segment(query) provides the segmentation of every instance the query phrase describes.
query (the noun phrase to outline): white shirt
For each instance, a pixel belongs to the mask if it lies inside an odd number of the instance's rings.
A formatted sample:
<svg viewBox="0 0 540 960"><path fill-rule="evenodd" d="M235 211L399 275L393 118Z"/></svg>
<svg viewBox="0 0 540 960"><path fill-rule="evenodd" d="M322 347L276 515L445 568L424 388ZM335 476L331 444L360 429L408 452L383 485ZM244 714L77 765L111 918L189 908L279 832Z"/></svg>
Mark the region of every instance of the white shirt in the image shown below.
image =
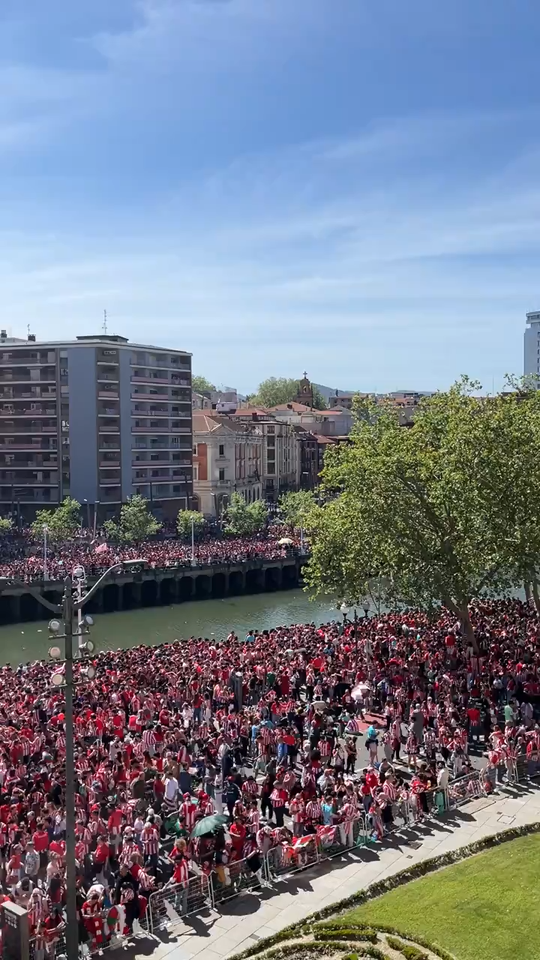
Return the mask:
<svg viewBox="0 0 540 960"><path fill-rule="evenodd" d="M165 781L165 798L170 801L174 801L177 796L179 788L178 780L170 775Z"/></svg>

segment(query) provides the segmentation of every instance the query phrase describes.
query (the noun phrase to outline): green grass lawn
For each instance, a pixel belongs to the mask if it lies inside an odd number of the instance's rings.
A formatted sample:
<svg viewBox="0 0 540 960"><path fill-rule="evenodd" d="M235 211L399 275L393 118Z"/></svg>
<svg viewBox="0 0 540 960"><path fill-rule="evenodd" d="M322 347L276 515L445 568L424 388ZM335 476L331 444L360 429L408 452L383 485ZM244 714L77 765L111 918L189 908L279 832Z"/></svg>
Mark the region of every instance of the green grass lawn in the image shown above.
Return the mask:
<svg viewBox="0 0 540 960"><path fill-rule="evenodd" d="M540 960L540 835L536 834L505 843L499 847L401 887L355 909L345 916L359 921L392 925L413 936L417 934L453 953L458 960Z"/></svg>

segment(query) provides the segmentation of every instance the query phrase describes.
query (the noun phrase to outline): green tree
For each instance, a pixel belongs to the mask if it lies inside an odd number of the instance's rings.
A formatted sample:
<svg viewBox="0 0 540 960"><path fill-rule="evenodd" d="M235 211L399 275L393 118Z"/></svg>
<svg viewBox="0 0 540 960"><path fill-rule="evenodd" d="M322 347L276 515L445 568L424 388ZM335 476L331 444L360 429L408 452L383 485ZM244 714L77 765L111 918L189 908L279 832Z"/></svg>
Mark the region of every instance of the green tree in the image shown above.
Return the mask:
<svg viewBox="0 0 540 960"><path fill-rule="evenodd" d="M287 525L293 529L306 528L308 525L308 518L316 503L315 497L312 491L299 490L287 492L280 497L278 503L280 516Z"/></svg>
<svg viewBox="0 0 540 960"><path fill-rule="evenodd" d="M71 538L79 531L81 524L81 508L79 502L67 496L56 510L41 510L36 513L36 518L32 525L32 533L37 538L41 538L43 534L43 527L47 526L48 537L52 540L66 540Z"/></svg>
<svg viewBox="0 0 540 960"><path fill-rule="evenodd" d="M11 519L4 517L0 517L0 536L5 535L12 531L13 527L13 523Z"/></svg>
<svg viewBox="0 0 540 960"><path fill-rule="evenodd" d="M106 521L104 526L107 536L112 539L128 543L136 543L144 540L158 532L162 525L152 514L149 509L148 502L145 498L139 495L134 495L123 504L121 508L119 522L111 521Z"/></svg>
<svg viewBox="0 0 540 960"><path fill-rule="evenodd" d="M299 381L294 379L270 377L260 383L257 392L249 398L250 403L255 406L271 407L296 401L299 389ZM326 409L326 402L318 390L314 387L314 408L319 409Z"/></svg>
<svg viewBox="0 0 540 960"><path fill-rule="evenodd" d="M267 521L268 513L265 503L261 500L248 504L240 494L233 493L225 513L226 524L225 528L226 532L239 536L251 535L263 529Z"/></svg>
<svg viewBox="0 0 540 960"><path fill-rule="evenodd" d="M540 495L540 397L515 394L479 399L473 395L480 386L464 378L448 391L423 400L411 428L400 427L395 413L390 408L360 399L356 402L357 419L349 444L332 449L325 459L322 490L330 496L326 504L312 511L312 557L307 574L308 583L318 592L331 593L351 602L368 594L374 577L380 577L383 599L428 609L442 603L455 615L475 648L476 644L468 609L474 596L505 591L519 582L527 565L534 572L539 547ZM533 491L537 494L535 503L528 499Z"/></svg>
<svg viewBox="0 0 540 960"><path fill-rule="evenodd" d="M206 377L200 375L196 375L192 377L192 388L194 392L201 393L209 393L216 389L215 385L210 382Z"/></svg>
<svg viewBox="0 0 540 960"><path fill-rule="evenodd" d="M193 522L194 533L196 538L200 537L206 528L206 521L203 515L199 511L184 510L180 510L177 516L177 530L180 537L186 538L191 538L192 530L192 524Z"/></svg>

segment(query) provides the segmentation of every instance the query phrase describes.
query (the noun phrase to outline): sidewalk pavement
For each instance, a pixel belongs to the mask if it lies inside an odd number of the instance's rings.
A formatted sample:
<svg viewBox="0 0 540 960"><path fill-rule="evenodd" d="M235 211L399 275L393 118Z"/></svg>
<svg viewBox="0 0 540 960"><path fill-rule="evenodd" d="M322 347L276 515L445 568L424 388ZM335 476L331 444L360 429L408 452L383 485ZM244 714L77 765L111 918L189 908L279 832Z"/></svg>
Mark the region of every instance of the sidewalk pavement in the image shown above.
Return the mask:
<svg viewBox="0 0 540 960"><path fill-rule="evenodd" d="M506 829L540 820L540 791L536 785L521 785L505 788L504 793L475 800L435 820L431 819L392 836L374 847L361 848L275 883L271 889L241 894L206 917L188 917L185 921L152 939L138 939L133 954L135 958L152 956L152 960L192 960L223 960L247 948L318 910L348 897L364 887L409 867L413 864L461 847Z"/></svg>

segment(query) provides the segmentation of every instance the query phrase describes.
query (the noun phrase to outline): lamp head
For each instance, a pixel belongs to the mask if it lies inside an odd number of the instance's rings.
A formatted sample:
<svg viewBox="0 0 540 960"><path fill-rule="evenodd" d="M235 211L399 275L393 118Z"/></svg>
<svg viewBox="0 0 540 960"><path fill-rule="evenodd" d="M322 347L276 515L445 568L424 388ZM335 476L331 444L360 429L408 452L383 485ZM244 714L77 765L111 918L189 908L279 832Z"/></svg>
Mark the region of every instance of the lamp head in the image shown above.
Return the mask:
<svg viewBox="0 0 540 960"><path fill-rule="evenodd" d="M60 621L56 619L53 619L49 622L48 627L50 633L55 634L59 633L60 629L61 629L61 625Z"/></svg>

